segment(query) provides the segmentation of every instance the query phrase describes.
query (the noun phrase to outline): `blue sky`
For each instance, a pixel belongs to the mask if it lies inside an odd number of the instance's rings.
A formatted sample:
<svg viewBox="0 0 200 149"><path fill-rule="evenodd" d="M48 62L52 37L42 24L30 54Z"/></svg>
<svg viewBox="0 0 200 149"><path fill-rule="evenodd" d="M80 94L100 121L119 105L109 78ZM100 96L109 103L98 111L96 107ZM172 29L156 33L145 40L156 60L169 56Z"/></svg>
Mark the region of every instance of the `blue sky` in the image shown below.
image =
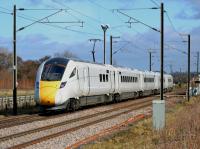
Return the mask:
<svg viewBox="0 0 200 149"><path fill-rule="evenodd" d="M0 47L8 48L11 52L12 48L12 34L13 20L12 15L6 14L12 12L14 3L19 8L34 9L38 10L34 10L17 11L17 29L24 27L30 24L35 20L41 19L58 11L57 9L65 9L44 21L84 22L82 28L80 23L72 23L48 24L36 23L28 27L21 31L17 32L17 54L26 60L29 59L38 59L46 55L54 56L54 53L62 52L67 50L77 55L80 59L92 61L92 57L91 52L93 44L88 39L95 38L103 39L103 32L101 28L101 24L109 24L109 28L106 33L107 37L106 48L106 59L109 64L109 54L110 44L109 39L110 35L121 37L115 40L119 41L113 44L113 51L120 50L113 57L115 62L119 65L127 67L136 68L142 70L147 70L149 66L149 61L148 50L153 48L153 70L159 70L160 66L159 56L160 58L160 34L145 26L139 23L134 23L129 29L129 24L125 23L130 19L116 11L116 9L124 9L120 11L145 23L155 28L160 29L160 10L145 9L148 8L157 7L154 2L160 5L161 0L86 0L4 0L0 0L0 16L1 20L0 37ZM179 51L183 51L187 52L187 45L181 41L188 39L180 36L177 32L191 34L191 62L192 70L196 70L195 62L196 60L195 55L198 50L200 50L198 45L200 32L200 0L164 0L164 5L167 15L165 12L165 70L170 72L169 65L172 64L174 72L182 69L182 71L186 71L187 67L187 56ZM101 63L103 59L103 42L97 42L96 47L96 60ZM50 10L39 10L40 9L52 9Z"/></svg>

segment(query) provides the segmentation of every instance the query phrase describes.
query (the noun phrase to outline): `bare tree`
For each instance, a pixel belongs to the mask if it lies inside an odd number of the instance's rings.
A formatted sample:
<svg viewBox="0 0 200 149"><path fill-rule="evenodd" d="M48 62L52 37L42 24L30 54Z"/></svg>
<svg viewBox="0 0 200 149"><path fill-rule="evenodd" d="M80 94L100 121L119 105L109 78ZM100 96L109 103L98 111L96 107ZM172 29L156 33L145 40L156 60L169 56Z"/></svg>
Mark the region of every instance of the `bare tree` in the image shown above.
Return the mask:
<svg viewBox="0 0 200 149"><path fill-rule="evenodd" d="M54 57L60 57L73 58L78 58L76 55L69 51L66 50L60 53L56 53L55 52Z"/></svg>

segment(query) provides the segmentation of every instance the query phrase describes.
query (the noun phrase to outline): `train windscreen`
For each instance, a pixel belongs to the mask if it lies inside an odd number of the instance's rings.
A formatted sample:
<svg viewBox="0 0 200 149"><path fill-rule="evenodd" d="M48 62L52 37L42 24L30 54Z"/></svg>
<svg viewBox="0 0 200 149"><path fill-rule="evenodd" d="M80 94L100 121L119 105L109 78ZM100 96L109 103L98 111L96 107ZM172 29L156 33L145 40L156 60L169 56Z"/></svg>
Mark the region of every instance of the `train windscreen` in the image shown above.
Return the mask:
<svg viewBox="0 0 200 149"><path fill-rule="evenodd" d="M61 80L64 73L66 67L69 60L68 59L60 58L54 58L52 59L51 59L44 64L44 66L41 78L42 81L59 81Z"/></svg>

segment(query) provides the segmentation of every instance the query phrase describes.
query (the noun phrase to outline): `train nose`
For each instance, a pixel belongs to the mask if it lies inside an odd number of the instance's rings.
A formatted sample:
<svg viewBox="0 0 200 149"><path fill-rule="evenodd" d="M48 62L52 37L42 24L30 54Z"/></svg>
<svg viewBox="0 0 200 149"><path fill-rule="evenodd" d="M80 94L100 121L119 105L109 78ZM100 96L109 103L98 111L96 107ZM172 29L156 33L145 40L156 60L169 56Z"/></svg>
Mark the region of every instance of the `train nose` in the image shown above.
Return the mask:
<svg viewBox="0 0 200 149"><path fill-rule="evenodd" d="M55 97L60 85L60 81L40 81L40 103L41 105L54 106L55 104Z"/></svg>

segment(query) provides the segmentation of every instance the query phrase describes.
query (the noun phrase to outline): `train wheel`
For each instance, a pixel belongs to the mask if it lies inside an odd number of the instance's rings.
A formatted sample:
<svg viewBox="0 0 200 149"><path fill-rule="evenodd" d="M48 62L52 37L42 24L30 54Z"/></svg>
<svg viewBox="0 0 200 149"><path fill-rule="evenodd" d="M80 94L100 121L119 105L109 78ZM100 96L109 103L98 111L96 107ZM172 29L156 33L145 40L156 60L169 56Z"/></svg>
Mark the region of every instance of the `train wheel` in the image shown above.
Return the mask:
<svg viewBox="0 0 200 149"><path fill-rule="evenodd" d="M80 105L79 101L76 99L70 99L70 103L69 110L71 111L75 111L79 109Z"/></svg>
<svg viewBox="0 0 200 149"><path fill-rule="evenodd" d="M142 97L143 96L143 92L141 90L139 93L139 97Z"/></svg>
<svg viewBox="0 0 200 149"><path fill-rule="evenodd" d="M120 100L120 95L119 94L115 94L113 99L114 103L118 103Z"/></svg>

